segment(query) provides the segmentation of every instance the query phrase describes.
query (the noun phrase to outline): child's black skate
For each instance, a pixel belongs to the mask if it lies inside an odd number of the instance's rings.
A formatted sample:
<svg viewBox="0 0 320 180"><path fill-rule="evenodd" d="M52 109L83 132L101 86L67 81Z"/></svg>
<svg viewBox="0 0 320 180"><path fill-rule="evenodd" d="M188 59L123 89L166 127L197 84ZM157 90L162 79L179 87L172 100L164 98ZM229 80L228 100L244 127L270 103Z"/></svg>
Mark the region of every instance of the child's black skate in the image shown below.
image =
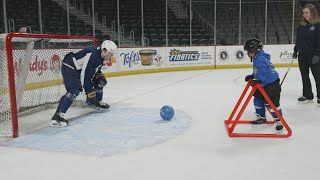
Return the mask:
<svg viewBox="0 0 320 180"><path fill-rule="evenodd" d="M276 120L276 130L279 131L283 129L283 126L280 120Z"/></svg>
<svg viewBox="0 0 320 180"><path fill-rule="evenodd" d="M262 124L266 123L266 117L264 116L262 116L258 114L256 114L257 118L254 120L250 122L253 124Z"/></svg>

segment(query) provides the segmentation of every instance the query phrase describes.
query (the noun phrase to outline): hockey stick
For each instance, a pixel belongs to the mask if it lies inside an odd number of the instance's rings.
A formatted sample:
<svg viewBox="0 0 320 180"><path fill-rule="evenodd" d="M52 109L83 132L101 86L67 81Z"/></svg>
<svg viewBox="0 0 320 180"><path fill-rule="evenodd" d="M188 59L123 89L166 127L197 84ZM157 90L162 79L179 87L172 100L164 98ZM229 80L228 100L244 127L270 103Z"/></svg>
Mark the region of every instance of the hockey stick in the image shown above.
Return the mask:
<svg viewBox="0 0 320 180"><path fill-rule="evenodd" d="M289 71L292 66L292 64L294 60L295 59L293 59L290 64L287 70L287 71L284 76L280 84L281 87Z"/></svg>

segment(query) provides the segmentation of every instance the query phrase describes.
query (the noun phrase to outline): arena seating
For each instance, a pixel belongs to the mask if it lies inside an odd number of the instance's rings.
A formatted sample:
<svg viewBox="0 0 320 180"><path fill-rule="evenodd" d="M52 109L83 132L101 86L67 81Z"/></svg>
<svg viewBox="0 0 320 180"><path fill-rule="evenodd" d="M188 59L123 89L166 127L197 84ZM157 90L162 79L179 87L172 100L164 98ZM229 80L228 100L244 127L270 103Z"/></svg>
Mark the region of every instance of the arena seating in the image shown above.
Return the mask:
<svg viewBox="0 0 320 180"><path fill-rule="evenodd" d="M292 2L288 1L274 1L268 2L267 21L267 44L285 44L292 43ZM240 6L238 0L231 0L225 1L221 0L217 0L217 35L218 43L223 44L239 44L239 10ZM241 9L241 44L243 44L246 39L258 36L265 43L265 11L266 3L261 1L257 2L250 0L242 0ZM204 17L213 24L214 22L213 17L214 4L210 1L202 1L202 3L194 3L193 6L196 11L200 12L202 17ZM319 8L319 1L301 1L300 3L296 2L295 15L294 32L299 24L299 15L300 7L305 3L310 3L314 4Z"/></svg>
<svg viewBox="0 0 320 180"><path fill-rule="evenodd" d="M265 3L260 1L255 3L251 0L242 0L241 9L241 37L239 34L239 10L240 6L237 0L217 0L217 5L216 32L218 44L243 44L246 39L258 36L264 43L265 39ZM267 44L283 44L292 43L292 2L273 1L268 4L268 8L266 40ZM151 46L162 46L166 44L166 26L165 1L144 0L144 37L148 38ZM8 30L17 32L21 26L29 26L35 34L40 32L38 12L38 1L30 1L17 0L13 1L7 1L7 18L15 20L15 28ZM63 34L67 34L67 19L66 10L55 2L51 0L41 0L42 6L42 11L43 33ZM140 44L142 34L141 27L141 0L122 0L120 3L120 25L124 27L124 35L128 37L131 31L135 33L135 43ZM169 7L168 10L168 33L169 45L176 46L190 45L190 25L188 17L178 18ZM107 26L111 29L111 21L117 21L117 0L95 0L95 11L98 13L99 21L105 16L108 23ZM193 45L214 45L214 38L211 33L204 29L198 20L195 17L192 22L192 41ZM79 19L77 16L70 15L70 33L73 35L92 35L92 26ZM212 24L215 24L213 15L214 5L211 1L205 0L198 3L193 3L193 10L197 12ZM86 7L91 7L91 1L83 0L70 0L71 3L76 4L78 8L81 3ZM103 39L110 39L110 34L104 34L99 30L96 29L96 36L100 41ZM4 33L3 13L0 13L0 31ZM303 5L307 1L300 1L296 6L296 12L299 12L299 6ZM295 17L295 30L299 22L298 14ZM312 3L319 7L319 1L313 1ZM183 5L188 9L188 3ZM0 7L2 10L2 3L0 3ZM83 11L88 11L84 7ZM240 36L242 41L239 42ZM117 22L115 27L117 30Z"/></svg>
<svg viewBox="0 0 320 180"><path fill-rule="evenodd" d="M28 2L20 0L13 1L7 2L7 19L13 19L15 24L15 29L10 31L18 32L20 27L25 26L29 26L34 33L39 33L40 31L38 13L38 1L28 1ZM41 0L41 7L43 27L43 33L63 34L67 34L67 11L60 6L55 2L51 0ZM70 34L75 35L92 35L92 26L86 24L81 20L76 17L77 16L70 15ZM100 34L102 33L96 30L96 34ZM19 9L19 11L16 10Z"/></svg>

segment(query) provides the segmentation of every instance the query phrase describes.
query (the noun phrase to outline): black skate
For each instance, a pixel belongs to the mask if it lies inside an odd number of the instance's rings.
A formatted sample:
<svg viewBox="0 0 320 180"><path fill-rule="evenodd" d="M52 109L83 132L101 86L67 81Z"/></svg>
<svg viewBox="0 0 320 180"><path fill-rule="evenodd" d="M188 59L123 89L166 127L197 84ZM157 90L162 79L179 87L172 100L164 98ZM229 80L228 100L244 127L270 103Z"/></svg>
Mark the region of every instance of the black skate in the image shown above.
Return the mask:
<svg viewBox="0 0 320 180"><path fill-rule="evenodd" d="M320 98L317 99L317 104L320 104Z"/></svg>
<svg viewBox="0 0 320 180"><path fill-rule="evenodd" d="M51 121L50 126L55 127L64 127L68 126L68 121L64 119L64 113L58 112L56 112L52 118Z"/></svg>
<svg viewBox="0 0 320 180"><path fill-rule="evenodd" d="M95 108L98 110L108 110L110 107L110 105L101 101L99 102L98 102L94 105L94 109Z"/></svg>
<svg viewBox="0 0 320 180"><path fill-rule="evenodd" d="M313 102L313 98L309 98L302 96L298 98L298 102L305 103L309 103Z"/></svg>
<svg viewBox="0 0 320 180"><path fill-rule="evenodd" d="M266 123L266 117L264 116L262 116L258 114L256 114L257 118L254 120L250 122L253 124L262 124Z"/></svg>
<svg viewBox="0 0 320 180"><path fill-rule="evenodd" d="M283 129L283 126L280 120L276 120L276 130L279 131Z"/></svg>

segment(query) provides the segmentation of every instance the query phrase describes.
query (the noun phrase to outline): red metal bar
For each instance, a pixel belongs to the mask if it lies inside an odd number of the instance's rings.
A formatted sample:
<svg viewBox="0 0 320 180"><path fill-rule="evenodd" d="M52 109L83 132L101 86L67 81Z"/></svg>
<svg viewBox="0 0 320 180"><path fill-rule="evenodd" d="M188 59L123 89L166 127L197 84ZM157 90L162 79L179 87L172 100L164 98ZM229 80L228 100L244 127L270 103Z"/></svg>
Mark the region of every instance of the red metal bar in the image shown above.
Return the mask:
<svg viewBox="0 0 320 180"><path fill-rule="evenodd" d="M280 113L273 103L269 97L266 93L262 86L259 84L257 84L257 86L260 91L263 95L265 99L269 104L274 111L277 116L287 130L289 135L290 137L292 133L292 131ZM270 110L269 112L271 113Z"/></svg>
<svg viewBox="0 0 320 180"><path fill-rule="evenodd" d="M224 121L225 123L226 128L230 137L250 137L267 138L265 137L272 138L286 138L291 136L292 132L290 128L277 109L263 88L260 84L256 84L253 86L251 91L242 107L237 116L234 120L232 119L241 103L250 85L250 81L249 81L246 86L239 99L230 116L229 119ZM240 118L244 111L247 105L254 93L257 89L261 92L264 97L281 121L287 131L287 134L281 134L273 133L275 134L268 133L264 133L260 134L256 133L233 133L234 129L237 124L251 124L251 120L240 120ZM267 124L273 124L276 122L273 120L271 121L267 121L266 125ZM269 113L271 114L270 110L268 109Z"/></svg>
<svg viewBox="0 0 320 180"><path fill-rule="evenodd" d="M12 128L13 132L12 137L14 138L18 137L18 120L17 113L16 94L15 88L14 69L13 60L12 49L12 45L11 41L13 36L12 37L11 33L6 36L6 51L7 55L8 73L9 88L10 98L11 111L12 121Z"/></svg>
<svg viewBox="0 0 320 180"><path fill-rule="evenodd" d="M95 37L91 36L84 36L70 35L54 34L41 34L25 33L9 33L6 35L12 38L13 37L18 37L35 38L45 38L62 39L89 39L95 42L97 42L97 39Z"/></svg>
<svg viewBox="0 0 320 180"><path fill-rule="evenodd" d="M236 123L239 124L252 124L252 120L240 120ZM269 121L267 120L265 124L273 124L276 122L273 120ZM231 121L231 123L234 123L236 121Z"/></svg>
<svg viewBox="0 0 320 180"><path fill-rule="evenodd" d="M235 121L232 125L230 129L232 133L237 123L240 119L240 118L242 115L250 100L257 88L255 87L253 87L247 98L245 102L240 110L240 111L235 120L233 121ZM250 84L250 81L248 81L248 84Z"/></svg>
<svg viewBox="0 0 320 180"><path fill-rule="evenodd" d="M228 119L228 122L232 120L233 117L241 103L246 93L250 86L250 83L247 83L247 84L239 99L236 104L231 114Z"/></svg>

